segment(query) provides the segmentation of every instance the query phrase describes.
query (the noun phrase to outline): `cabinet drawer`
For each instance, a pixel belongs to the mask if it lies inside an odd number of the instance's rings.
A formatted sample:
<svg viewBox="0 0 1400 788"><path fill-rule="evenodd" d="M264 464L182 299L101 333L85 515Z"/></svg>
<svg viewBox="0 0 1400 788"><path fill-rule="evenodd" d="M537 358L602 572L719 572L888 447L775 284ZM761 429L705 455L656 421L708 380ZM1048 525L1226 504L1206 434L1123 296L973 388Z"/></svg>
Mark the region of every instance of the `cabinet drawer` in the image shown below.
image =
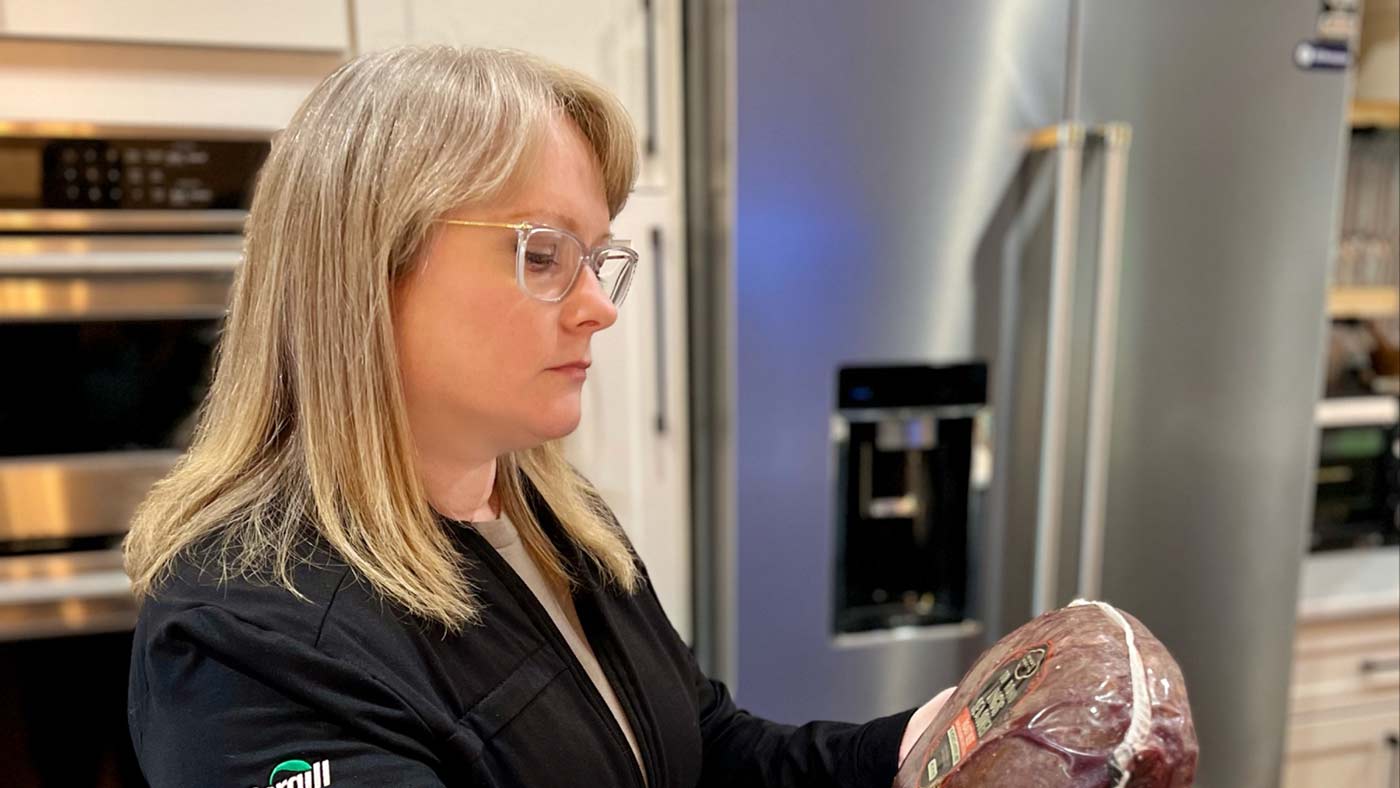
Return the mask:
<svg viewBox="0 0 1400 788"><path fill-rule="evenodd" d="M1400 710L1393 703L1374 705L1336 712L1294 716L1289 727L1282 788L1330 788L1335 785L1353 788L1390 788L1400 765L1400 747L1395 738L1400 730Z"/></svg>
<svg viewBox="0 0 1400 788"><path fill-rule="evenodd" d="M1373 615L1351 619L1303 623L1298 630L1292 681L1292 710L1295 714L1400 699L1400 615Z"/></svg>

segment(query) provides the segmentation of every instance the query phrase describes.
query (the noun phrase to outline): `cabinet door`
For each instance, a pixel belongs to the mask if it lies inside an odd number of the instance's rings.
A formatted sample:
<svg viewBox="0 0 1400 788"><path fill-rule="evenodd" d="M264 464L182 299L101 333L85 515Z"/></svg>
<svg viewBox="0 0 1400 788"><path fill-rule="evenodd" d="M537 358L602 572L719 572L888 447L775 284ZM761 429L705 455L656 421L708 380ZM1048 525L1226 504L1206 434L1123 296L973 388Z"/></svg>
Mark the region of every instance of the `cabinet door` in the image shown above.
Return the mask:
<svg viewBox="0 0 1400 788"><path fill-rule="evenodd" d="M640 254L639 266L616 324L592 339L593 364L584 388L581 426L565 443L569 459L599 488L647 565L663 606L682 637L690 638L691 617L688 423L684 327L685 284L680 256L684 247L675 199L636 194L612 226L616 237L630 241Z"/></svg>
<svg viewBox="0 0 1400 788"><path fill-rule="evenodd" d="M202 0L196 6L179 0L129 0L117 4L106 0L1 0L0 5L0 34L18 37L223 46L339 52L349 49L349 31L346 4L340 0L299 0L294 4L271 0Z"/></svg>
<svg viewBox="0 0 1400 788"><path fill-rule="evenodd" d="M1400 755L1397 751L1397 735L1400 731L1400 711L1373 706L1370 711L1356 710L1351 714L1323 715L1300 719L1296 717L1288 730L1288 744L1282 788L1331 788L1336 785L1354 788L1397 788L1400 784Z"/></svg>
<svg viewBox="0 0 1400 788"><path fill-rule="evenodd" d="M688 417L683 216L680 182L680 10L676 0L352 0L359 52L410 43L437 43L522 49L585 73L615 92L633 117L643 148L643 169L636 192L613 225L614 235L630 241L640 254L639 268L616 324L593 339L593 363L585 387L581 427L565 443L570 460L600 489L647 565L663 606L682 637L691 638L691 602Z"/></svg>
<svg viewBox="0 0 1400 788"><path fill-rule="evenodd" d="M679 4L676 0L353 0L360 52L407 43L436 43L521 49L577 70L600 81L618 96L632 117L643 148L643 168L639 185L650 187L679 182L681 84Z"/></svg>

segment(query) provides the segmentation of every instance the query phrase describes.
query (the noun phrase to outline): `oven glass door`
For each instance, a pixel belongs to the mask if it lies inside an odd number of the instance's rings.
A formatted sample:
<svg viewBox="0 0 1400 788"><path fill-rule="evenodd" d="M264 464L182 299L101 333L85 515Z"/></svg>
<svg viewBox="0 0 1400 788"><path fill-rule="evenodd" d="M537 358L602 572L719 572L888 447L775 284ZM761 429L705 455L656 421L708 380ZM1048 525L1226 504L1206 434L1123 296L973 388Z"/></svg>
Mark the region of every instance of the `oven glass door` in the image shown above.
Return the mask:
<svg viewBox="0 0 1400 788"><path fill-rule="evenodd" d="M187 447L208 385L232 277L231 268L202 270L116 270L55 273L0 272L0 422L0 554L110 546L125 532L135 507Z"/></svg>
<svg viewBox="0 0 1400 788"><path fill-rule="evenodd" d="M0 347L11 382L0 388L0 456L11 457L186 448L190 438L195 412L207 388L211 354L218 337L220 321L207 318L168 318L158 319L44 322L0 324Z"/></svg>

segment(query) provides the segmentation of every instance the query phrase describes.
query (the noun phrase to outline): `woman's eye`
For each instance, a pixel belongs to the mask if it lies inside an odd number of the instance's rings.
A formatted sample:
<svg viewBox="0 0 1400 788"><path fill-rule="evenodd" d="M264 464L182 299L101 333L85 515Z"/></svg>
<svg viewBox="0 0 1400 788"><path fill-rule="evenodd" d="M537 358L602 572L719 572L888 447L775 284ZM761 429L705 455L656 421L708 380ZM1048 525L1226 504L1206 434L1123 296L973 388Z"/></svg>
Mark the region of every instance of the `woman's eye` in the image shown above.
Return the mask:
<svg viewBox="0 0 1400 788"><path fill-rule="evenodd" d="M543 270L553 266L556 262L554 254L527 251L525 256L527 264L535 270Z"/></svg>

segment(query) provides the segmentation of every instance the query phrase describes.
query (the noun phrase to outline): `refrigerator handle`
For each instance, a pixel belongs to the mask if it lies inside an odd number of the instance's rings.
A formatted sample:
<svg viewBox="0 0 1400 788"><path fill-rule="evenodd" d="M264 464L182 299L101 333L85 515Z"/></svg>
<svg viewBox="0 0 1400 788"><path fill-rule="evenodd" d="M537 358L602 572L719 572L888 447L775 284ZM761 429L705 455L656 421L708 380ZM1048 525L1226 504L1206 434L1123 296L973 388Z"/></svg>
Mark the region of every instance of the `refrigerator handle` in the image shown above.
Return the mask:
<svg viewBox="0 0 1400 788"><path fill-rule="evenodd" d="M1032 136L1031 147L1054 148L1056 157L1056 186L1050 279L1051 287L1046 343L1045 376L1036 514L1035 556L1032 591L1032 616L1051 610L1056 605L1059 550L1062 537L1061 504L1064 473L1066 423L1068 414L1069 356L1072 322L1073 285L1077 254L1077 233L1080 211L1082 162L1085 137L1085 128L1078 124L1061 124Z"/></svg>
<svg viewBox="0 0 1400 788"><path fill-rule="evenodd" d="M1107 492L1106 479L1109 458L1116 356L1119 294L1126 195L1126 176L1131 140L1131 127L1124 123L1110 123L1100 129L1104 152L1102 211L1100 216L1094 327L1083 489L1082 522L1078 578L1078 598L1097 599L1101 593L1103 561L1104 519Z"/></svg>

